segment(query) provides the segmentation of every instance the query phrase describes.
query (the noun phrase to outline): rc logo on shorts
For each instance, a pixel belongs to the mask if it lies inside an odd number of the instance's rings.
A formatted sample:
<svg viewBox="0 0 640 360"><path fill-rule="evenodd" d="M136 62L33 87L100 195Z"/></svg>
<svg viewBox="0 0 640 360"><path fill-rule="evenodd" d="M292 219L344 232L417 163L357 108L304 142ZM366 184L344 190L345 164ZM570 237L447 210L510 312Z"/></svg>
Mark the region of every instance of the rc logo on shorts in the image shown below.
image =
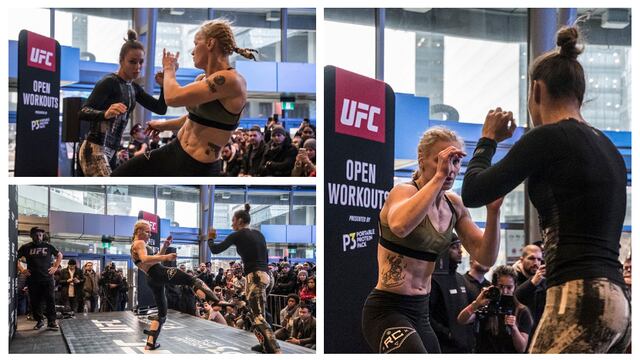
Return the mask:
<svg viewBox="0 0 640 360"><path fill-rule="evenodd" d="M401 347L402 345L410 335L416 332L415 329L408 327L396 327L392 328L389 328L384 331L383 336L380 343L379 352L382 353L389 353Z"/></svg>
<svg viewBox="0 0 640 360"><path fill-rule="evenodd" d="M385 143L385 83L340 69L336 69L335 132L358 137L378 142Z"/></svg>
<svg viewBox="0 0 640 360"><path fill-rule="evenodd" d="M56 59L55 55L56 49L56 40L30 32L28 32L27 43L27 65L31 67L37 68L48 71L55 72L56 70Z"/></svg>

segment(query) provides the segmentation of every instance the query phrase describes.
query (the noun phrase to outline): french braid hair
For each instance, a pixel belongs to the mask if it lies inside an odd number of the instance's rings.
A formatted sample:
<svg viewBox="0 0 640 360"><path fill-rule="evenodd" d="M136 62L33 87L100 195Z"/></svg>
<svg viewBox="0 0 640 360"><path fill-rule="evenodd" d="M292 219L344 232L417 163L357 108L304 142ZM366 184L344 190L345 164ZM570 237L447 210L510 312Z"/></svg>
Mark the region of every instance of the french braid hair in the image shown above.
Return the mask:
<svg viewBox="0 0 640 360"><path fill-rule="evenodd" d="M232 23L231 21L224 19L216 19L205 22L200 29L206 38L214 38L218 41L218 45L223 53L226 55L230 55L236 53L245 58L256 61L256 54L260 52L258 50L247 48L239 48L236 43L234 35L231 27Z"/></svg>

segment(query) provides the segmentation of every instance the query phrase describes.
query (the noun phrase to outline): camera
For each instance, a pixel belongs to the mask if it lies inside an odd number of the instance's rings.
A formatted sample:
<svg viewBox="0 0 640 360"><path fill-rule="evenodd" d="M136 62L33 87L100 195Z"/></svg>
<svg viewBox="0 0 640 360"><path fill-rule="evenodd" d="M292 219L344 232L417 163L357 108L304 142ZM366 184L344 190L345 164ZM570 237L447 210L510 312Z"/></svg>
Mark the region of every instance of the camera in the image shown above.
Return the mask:
<svg viewBox="0 0 640 360"><path fill-rule="evenodd" d="M515 313L515 306L514 297L510 295L502 295L502 294L499 288L495 286L490 286L485 293L485 297L490 300L489 304L482 308L477 311L479 316L506 315L511 315Z"/></svg>

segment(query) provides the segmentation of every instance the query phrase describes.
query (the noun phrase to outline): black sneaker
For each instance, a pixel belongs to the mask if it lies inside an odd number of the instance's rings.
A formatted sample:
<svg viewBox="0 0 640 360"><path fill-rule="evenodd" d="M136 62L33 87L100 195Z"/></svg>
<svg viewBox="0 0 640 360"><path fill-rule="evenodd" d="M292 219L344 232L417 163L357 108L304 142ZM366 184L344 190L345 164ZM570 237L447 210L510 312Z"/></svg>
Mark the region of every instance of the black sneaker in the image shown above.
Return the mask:
<svg viewBox="0 0 640 360"><path fill-rule="evenodd" d="M51 322L53 323L48 323L47 328L48 330L52 330L56 331L60 328L59 327L56 322Z"/></svg>
<svg viewBox="0 0 640 360"><path fill-rule="evenodd" d="M256 345L251 347L251 350L255 352L261 353L265 353L264 348L262 344L258 344Z"/></svg>
<svg viewBox="0 0 640 360"><path fill-rule="evenodd" d="M35 326L34 325L34 330L38 330L44 326L44 322L43 320L39 320Z"/></svg>

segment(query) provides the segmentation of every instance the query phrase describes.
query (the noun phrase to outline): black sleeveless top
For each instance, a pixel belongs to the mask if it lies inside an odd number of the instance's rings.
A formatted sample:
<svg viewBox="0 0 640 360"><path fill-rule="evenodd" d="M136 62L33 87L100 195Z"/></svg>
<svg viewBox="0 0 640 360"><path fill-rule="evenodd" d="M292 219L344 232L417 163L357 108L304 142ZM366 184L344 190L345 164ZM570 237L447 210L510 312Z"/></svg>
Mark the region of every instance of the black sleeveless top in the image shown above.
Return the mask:
<svg viewBox="0 0 640 360"><path fill-rule="evenodd" d="M379 220L380 236L379 243L383 247L396 253L420 260L429 261L435 261L440 254L449 248L453 239L453 230L457 222L458 216L452 203L445 194L444 198L452 212L452 216L449 226L443 233L437 232L427 215L415 229L404 238L396 235L392 232L388 225ZM419 189L416 182L412 180L412 184Z"/></svg>
<svg viewBox="0 0 640 360"><path fill-rule="evenodd" d="M232 131L238 127L239 122L242 111L239 113L233 113L227 110L219 100L215 100L207 103L186 107L189 114L189 119L201 125L209 127L216 128L223 130ZM231 70L234 68L229 68L225 70ZM204 76L202 80L207 79Z"/></svg>

